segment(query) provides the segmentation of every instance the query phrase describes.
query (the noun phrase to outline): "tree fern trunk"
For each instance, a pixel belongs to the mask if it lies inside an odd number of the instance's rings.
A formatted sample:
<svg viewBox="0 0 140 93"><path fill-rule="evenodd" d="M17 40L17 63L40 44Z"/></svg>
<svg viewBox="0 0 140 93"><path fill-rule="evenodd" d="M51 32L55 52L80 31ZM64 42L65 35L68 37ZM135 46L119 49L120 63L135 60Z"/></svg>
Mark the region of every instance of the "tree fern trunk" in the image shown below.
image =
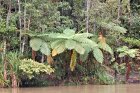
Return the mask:
<svg viewBox="0 0 140 93"><path fill-rule="evenodd" d="M35 52L32 48L32 59L35 60L36 54L36 50Z"/></svg>

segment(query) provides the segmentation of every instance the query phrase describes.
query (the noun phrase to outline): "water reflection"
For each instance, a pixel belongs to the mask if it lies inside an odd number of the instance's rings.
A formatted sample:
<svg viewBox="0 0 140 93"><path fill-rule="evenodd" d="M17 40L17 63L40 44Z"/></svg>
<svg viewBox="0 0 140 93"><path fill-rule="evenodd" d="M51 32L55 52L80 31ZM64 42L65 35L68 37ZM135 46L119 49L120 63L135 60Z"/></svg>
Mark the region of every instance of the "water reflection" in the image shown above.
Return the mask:
<svg viewBox="0 0 140 93"><path fill-rule="evenodd" d="M11 88L8 89L4 88L6 89L1 88L0 91L0 93L139 93L140 91L140 85L136 84L138 85L94 85L78 86L64 86L54 87L38 88L17 88L13 89Z"/></svg>

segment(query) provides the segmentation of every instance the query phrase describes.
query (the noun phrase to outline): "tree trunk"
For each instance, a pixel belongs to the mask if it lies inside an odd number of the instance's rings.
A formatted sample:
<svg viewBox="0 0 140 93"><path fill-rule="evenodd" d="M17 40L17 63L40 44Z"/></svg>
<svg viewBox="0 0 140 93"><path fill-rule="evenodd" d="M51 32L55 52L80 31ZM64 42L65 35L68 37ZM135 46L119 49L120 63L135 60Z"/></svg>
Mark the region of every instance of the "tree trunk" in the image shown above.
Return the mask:
<svg viewBox="0 0 140 93"><path fill-rule="evenodd" d="M32 59L35 60L36 55L36 51L32 50Z"/></svg>
<svg viewBox="0 0 140 93"><path fill-rule="evenodd" d="M85 0L87 1L86 4L87 2L86 11L86 28L87 34L89 31L89 19L90 15L89 15L90 3L92 1L88 0Z"/></svg>
<svg viewBox="0 0 140 93"><path fill-rule="evenodd" d="M4 81L7 81L7 67L6 54L6 40L5 38L3 42L4 44L3 49L2 60L4 67L4 74L3 72L4 76L3 74L4 78ZM5 84L3 84L3 87L5 87Z"/></svg>
<svg viewBox="0 0 140 93"><path fill-rule="evenodd" d="M21 39L22 35L20 34L22 34L22 30L20 29L22 29L21 22L21 7L20 0L17 0L18 4L18 8L19 20L19 29L20 33L19 37L20 45L20 53L23 53L21 52L22 50L22 44Z"/></svg>
<svg viewBox="0 0 140 93"><path fill-rule="evenodd" d="M129 62L129 58L127 56L125 60L126 62L126 83L128 81L130 74L131 70L131 66Z"/></svg>
<svg viewBox="0 0 140 93"><path fill-rule="evenodd" d="M23 40L20 41L22 41L21 48L21 55L23 55L25 50L26 38L24 35ZM24 31L26 32L27 29L25 28L27 28L26 23L26 15L27 9L26 11L26 6L24 6ZM25 4L26 4L26 0L25 0Z"/></svg>
<svg viewBox="0 0 140 93"><path fill-rule="evenodd" d="M117 21L121 20L120 19L121 13L121 0L118 0L118 12Z"/></svg>
<svg viewBox="0 0 140 93"><path fill-rule="evenodd" d="M11 75L12 81L12 87L14 88L18 87L17 77L16 77L15 73L12 72L12 77Z"/></svg>

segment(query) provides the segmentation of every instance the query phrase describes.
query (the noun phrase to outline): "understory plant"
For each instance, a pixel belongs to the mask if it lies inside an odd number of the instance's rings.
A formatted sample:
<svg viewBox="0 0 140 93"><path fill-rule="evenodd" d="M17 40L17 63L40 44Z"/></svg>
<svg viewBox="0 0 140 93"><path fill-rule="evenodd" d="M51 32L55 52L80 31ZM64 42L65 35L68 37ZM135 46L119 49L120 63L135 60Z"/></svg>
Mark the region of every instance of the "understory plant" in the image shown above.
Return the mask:
<svg viewBox="0 0 140 93"><path fill-rule="evenodd" d="M19 61L21 61L21 62L19 66L19 69L22 74L20 75L24 76L24 75L28 77L26 78L32 79L32 78L36 76L34 75L40 75L38 74L44 73L49 74L49 75L54 72L54 71L53 67L52 69L50 65L46 65L42 63L37 62L31 59L24 59Z"/></svg>

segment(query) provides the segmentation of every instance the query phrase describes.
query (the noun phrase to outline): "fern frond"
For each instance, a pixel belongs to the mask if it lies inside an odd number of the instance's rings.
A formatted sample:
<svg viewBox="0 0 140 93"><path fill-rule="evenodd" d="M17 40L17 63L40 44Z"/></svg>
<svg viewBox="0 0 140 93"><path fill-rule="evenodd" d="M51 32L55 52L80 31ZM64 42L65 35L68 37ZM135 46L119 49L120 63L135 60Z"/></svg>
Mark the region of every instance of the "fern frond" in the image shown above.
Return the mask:
<svg viewBox="0 0 140 93"><path fill-rule="evenodd" d="M40 49L41 52L46 55L50 55L50 50L47 43L45 42L44 41Z"/></svg>
<svg viewBox="0 0 140 93"><path fill-rule="evenodd" d="M102 45L102 43L98 43L99 48L100 48L106 51L107 52L109 52L112 56L114 54L112 49L109 45L105 43L105 45Z"/></svg>
<svg viewBox="0 0 140 93"><path fill-rule="evenodd" d="M66 35L70 35L68 36L73 35L75 34L75 30L67 28L68 29L66 29L62 32Z"/></svg>
<svg viewBox="0 0 140 93"><path fill-rule="evenodd" d="M105 22L101 22L98 24L102 25L100 26L109 30L116 31L122 33L126 33L127 32L127 28L126 30L125 28L118 25L112 22L107 23Z"/></svg>
<svg viewBox="0 0 140 93"><path fill-rule="evenodd" d="M56 54L59 54L65 51L66 47L65 46L65 42L61 42L59 43L56 45L55 45L53 49L56 49L54 50L58 53Z"/></svg>
<svg viewBox="0 0 140 93"><path fill-rule="evenodd" d="M74 38L85 38L92 37L94 35L90 33L78 33L74 35Z"/></svg>
<svg viewBox="0 0 140 93"><path fill-rule="evenodd" d="M68 37L68 36L62 33L50 33L49 36L50 38L59 39L67 39Z"/></svg>
<svg viewBox="0 0 140 93"><path fill-rule="evenodd" d="M95 49L94 47L93 54L95 58L98 62L103 63L103 59L104 60L102 51L97 47Z"/></svg>
<svg viewBox="0 0 140 93"><path fill-rule="evenodd" d="M127 37L129 38L122 38L123 41L129 43L131 45L133 45L140 46L140 39L131 38Z"/></svg>
<svg viewBox="0 0 140 93"><path fill-rule="evenodd" d="M43 41L39 38L33 38L35 39L31 39L30 42L30 46L34 51L38 51L39 50L41 46Z"/></svg>
<svg viewBox="0 0 140 93"><path fill-rule="evenodd" d="M76 44L74 49L75 49L77 53L82 54L86 53L85 52L85 50L83 46L79 43Z"/></svg>
<svg viewBox="0 0 140 93"><path fill-rule="evenodd" d="M65 43L65 47L70 50L75 48L77 43L76 41L72 40L66 40Z"/></svg>
<svg viewBox="0 0 140 93"><path fill-rule="evenodd" d="M80 42L78 43L82 43L87 44L93 48L94 47L98 46L97 43L87 38L73 38L74 40Z"/></svg>
<svg viewBox="0 0 140 93"><path fill-rule="evenodd" d="M53 49L61 43L66 41L62 40L56 40L52 42L51 45L52 50Z"/></svg>
<svg viewBox="0 0 140 93"><path fill-rule="evenodd" d="M35 39L31 39L30 42L30 47L35 51L36 51L40 50L43 54L48 55L50 55L50 50L48 45L47 42L46 42L39 38L33 38Z"/></svg>

